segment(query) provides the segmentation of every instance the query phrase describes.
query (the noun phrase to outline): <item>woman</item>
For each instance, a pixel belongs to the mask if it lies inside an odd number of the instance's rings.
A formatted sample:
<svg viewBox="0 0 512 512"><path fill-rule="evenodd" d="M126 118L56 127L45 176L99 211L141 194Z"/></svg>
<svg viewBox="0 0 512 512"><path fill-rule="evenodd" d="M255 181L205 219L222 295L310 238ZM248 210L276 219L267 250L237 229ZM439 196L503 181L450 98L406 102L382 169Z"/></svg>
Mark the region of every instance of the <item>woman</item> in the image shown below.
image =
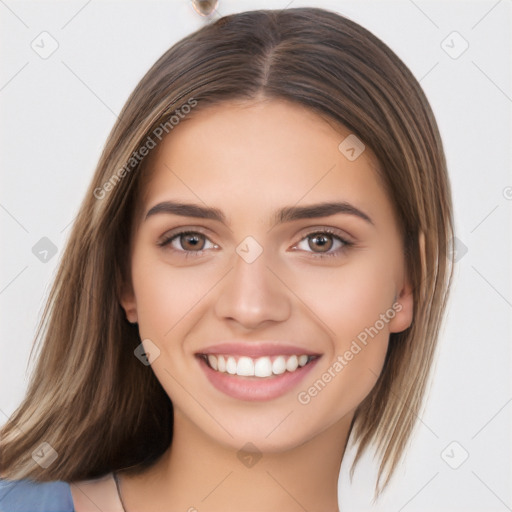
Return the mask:
<svg viewBox="0 0 512 512"><path fill-rule="evenodd" d="M337 486L339 470L349 437L358 447L352 470L364 451L372 446L380 457L376 496L387 485L410 437L424 395L451 278L452 208L444 155L434 116L416 79L392 51L368 31L333 12L315 8L256 11L227 16L181 40L159 59L133 92L109 138L69 240L39 331L45 341L25 400L2 429L0 442L4 500L28 496L23 485L32 485L38 500L49 491L65 510L182 510L338 510Z"/></svg>

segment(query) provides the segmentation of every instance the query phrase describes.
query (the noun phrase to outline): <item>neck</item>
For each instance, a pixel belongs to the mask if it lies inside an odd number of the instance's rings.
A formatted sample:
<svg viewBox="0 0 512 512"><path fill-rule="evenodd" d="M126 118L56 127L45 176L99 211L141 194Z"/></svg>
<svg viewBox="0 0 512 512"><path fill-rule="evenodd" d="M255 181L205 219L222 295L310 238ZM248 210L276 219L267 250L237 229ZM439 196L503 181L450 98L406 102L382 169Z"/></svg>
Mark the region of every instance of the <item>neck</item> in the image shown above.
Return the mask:
<svg viewBox="0 0 512 512"><path fill-rule="evenodd" d="M261 453L246 446L242 451L218 444L200 430L179 412L175 410L173 437L171 446L154 465L142 474L130 475L120 473L122 498L127 512L142 510L149 512L160 510L171 510L221 512L227 509L248 512L260 512L269 511L294 512L305 510L312 512L338 512L338 476L349 433L352 414L300 445L284 452L272 453Z"/></svg>

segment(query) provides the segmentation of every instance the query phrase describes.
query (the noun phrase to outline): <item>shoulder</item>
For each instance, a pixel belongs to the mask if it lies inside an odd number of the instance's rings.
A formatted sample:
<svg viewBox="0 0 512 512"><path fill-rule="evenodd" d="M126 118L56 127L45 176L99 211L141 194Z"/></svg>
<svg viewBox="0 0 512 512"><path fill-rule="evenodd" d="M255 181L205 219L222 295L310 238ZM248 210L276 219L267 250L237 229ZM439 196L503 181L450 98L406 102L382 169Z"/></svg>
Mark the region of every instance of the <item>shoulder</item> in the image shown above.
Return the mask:
<svg viewBox="0 0 512 512"><path fill-rule="evenodd" d="M109 473L100 477L89 480L76 481L71 483L71 492L74 506L76 512L97 512L100 510L103 512L123 512L124 510L119 496L114 473Z"/></svg>
<svg viewBox="0 0 512 512"><path fill-rule="evenodd" d="M18 480L9 480L0 478L0 511L11 512L74 512L73 502L69 484L61 481L49 482L36 482L28 479Z"/></svg>

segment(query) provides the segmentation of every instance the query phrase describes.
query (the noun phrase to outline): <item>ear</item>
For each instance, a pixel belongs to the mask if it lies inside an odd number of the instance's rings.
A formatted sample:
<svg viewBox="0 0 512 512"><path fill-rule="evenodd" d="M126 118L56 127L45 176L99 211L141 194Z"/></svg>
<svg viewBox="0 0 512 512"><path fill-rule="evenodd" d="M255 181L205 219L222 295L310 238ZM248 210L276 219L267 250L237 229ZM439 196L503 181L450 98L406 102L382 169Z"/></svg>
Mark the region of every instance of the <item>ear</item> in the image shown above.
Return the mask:
<svg viewBox="0 0 512 512"><path fill-rule="evenodd" d="M412 288L408 280L396 296L391 308L395 312L395 316L389 321L389 331L396 333L401 332L408 328L412 324L413 314L413 307L414 303L413 299Z"/></svg>
<svg viewBox="0 0 512 512"><path fill-rule="evenodd" d="M125 312L127 320L131 323L137 323L138 321L136 302L135 295L131 283L124 282L122 286L120 293L119 301L121 305Z"/></svg>
<svg viewBox="0 0 512 512"><path fill-rule="evenodd" d="M394 301L392 307L396 314L389 323L390 332L402 332L412 325L413 317L414 302L413 293L413 289L408 276L406 276L403 284L400 290L398 291ZM425 237L423 232L420 232L418 239L419 254L421 263L422 275L425 273Z"/></svg>

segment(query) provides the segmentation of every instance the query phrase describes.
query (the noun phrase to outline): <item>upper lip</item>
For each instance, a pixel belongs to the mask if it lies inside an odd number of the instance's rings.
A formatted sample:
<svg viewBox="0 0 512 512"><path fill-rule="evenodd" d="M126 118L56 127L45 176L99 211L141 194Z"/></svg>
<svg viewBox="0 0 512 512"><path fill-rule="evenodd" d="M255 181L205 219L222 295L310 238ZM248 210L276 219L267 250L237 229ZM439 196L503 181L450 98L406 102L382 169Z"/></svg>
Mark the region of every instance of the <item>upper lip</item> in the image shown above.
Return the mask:
<svg viewBox="0 0 512 512"><path fill-rule="evenodd" d="M253 358L265 356L284 355L320 355L320 354L303 347L285 344L277 342L270 343L268 342L226 342L207 347L196 352L197 354L204 355L212 354L221 355L234 355L245 356Z"/></svg>

